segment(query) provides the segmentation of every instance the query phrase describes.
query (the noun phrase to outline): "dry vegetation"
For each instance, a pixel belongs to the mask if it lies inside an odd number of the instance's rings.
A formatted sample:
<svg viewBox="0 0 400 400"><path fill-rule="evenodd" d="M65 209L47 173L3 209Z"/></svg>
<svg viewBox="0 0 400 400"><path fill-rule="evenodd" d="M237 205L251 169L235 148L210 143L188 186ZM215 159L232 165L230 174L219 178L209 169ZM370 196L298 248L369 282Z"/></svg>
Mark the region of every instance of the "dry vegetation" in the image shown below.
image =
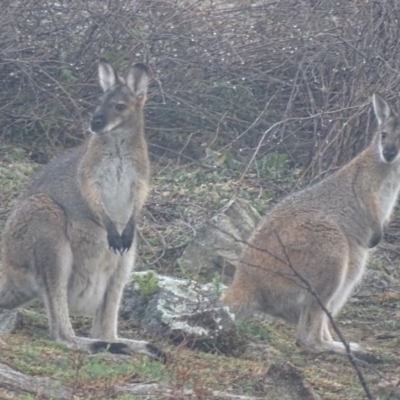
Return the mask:
<svg viewBox="0 0 400 400"><path fill-rule="evenodd" d="M302 165L309 176L314 176L349 159L369 141L370 110L369 101L371 94L377 90L389 98L399 92L399 7L395 0L364 1L268 0L242 2L200 0L139 1L121 0L99 2L95 0L68 1L3 0L1 4L0 65L2 92L0 103L1 139L26 144L29 150L40 150L42 145L70 144L80 140L87 127L87 119L97 96L96 67L98 58L103 55L110 61L124 67L137 60L149 62L154 77L147 112L147 130L155 153L181 157L182 162L203 157L207 148L216 151L229 150L234 158L241 149L241 154L252 154L258 145L261 155L278 148L288 153L293 161Z"/></svg>
<svg viewBox="0 0 400 400"><path fill-rule="evenodd" d="M2 89L0 99L0 228L7 215L12 200L38 163L43 163L63 149L80 143L86 135L89 117L100 93L97 82L97 61L101 55L122 69L137 60L149 63L153 78L146 113L146 124L153 164L153 192L147 206L142 231L141 264L164 273L181 274L175 261L203 221L213 215L234 195L245 198L262 212L285 193L322 176L349 160L369 142L375 125L370 106L371 93L378 91L390 100L398 94L400 87L400 5L397 0L262 0L258 1L188 0L115 0L109 1L87 0L1 0L0 5L0 74ZM1 348L0 360L26 373L46 374L69 384L76 382L81 398L115 398L116 394L100 394L116 382L152 379L169 381L178 388L186 382L195 389L197 398L206 399L209 388L270 397L262 379L272 360L289 361L301 369L323 399L362 399L364 394L351 367L343 357L329 355L317 356L304 354L292 344L293 332L284 324L266 325L262 321L243 332L254 348L243 360L170 348L176 357L166 368L138 362L132 368L119 367L117 375L105 379L101 373L103 360L78 379L75 357L56 347L43 351L45 328L27 315L22 331L8 342L11 347ZM342 314L340 327L350 336L378 348L385 361L382 366L363 368L374 395L379 383L399 374L398 332L400 303L395 258L392 254L377 257L375 268L386 271L394 280L381 294L352 305ZM396 252L397 230L392 228L387 246ZM395 333L395 337L383 343L375 338L383 332Z"/></svg>

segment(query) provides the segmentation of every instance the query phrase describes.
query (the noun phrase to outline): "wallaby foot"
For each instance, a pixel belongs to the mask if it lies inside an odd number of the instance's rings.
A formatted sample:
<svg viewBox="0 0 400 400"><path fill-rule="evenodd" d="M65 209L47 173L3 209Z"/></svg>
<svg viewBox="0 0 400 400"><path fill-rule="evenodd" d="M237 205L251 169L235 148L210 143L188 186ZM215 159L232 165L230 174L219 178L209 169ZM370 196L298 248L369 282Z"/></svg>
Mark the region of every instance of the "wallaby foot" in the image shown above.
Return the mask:
<svg viewBox="0 0 400 400"><path fill-rule="evenodd" d="M331 352L344 355L348 354L347 350L345 346L342 342L336 341L322 341L318 343L303 343L297 339L296 343L305 350L315 353ZM356 361L363 361L372 364L376 364L382 362L382 360L371 352L364 349L358 344L353 342L348 343L350 350Z"/></svg>
<svg viewBox="0 0 400 400"><path fill-rule="evenodd" d="M118 342L114 342L96 341L90 346L90 351L94 353L105 351L115 354L122 354L131 355L135 353L140 353L148 355L153 358L160 361L165 362L167 358L166 353L154 345L145 341L141 341L128 339L118 339Z"/></svg>
<svg viewBox="0 0 400 400"><path fill-rule="evenodd" d="M363 350L361 351L354 351L353 354L357 362L357 360L360 360L366 362L370 364L377 364L382 362L382 359L371 352L369 351Z"/></svg>
<svg viewBox="0 0 400 400"><path fill-rule="evenodd" d="M372 364L376 364L382 362L380 358L371 352L366 350L358 344L353 342L349 342L348 344L351 353L354 357L356 361L363 361ZM330 341L332 342L327 342L320 344L316 348L312 348L308 347L308 350L315 352L332 352L345 355L349 353L348 352L345 346L342 342L336 341ZM322 350L325 348L327 350Z"/></svg>
<svg viewBox="0 0 400 400"><path fill-rule="evenodd" d="M341 354L347 353L345 345L341 342L333 340L328 327L328 318L324 310L323 311L317 303L312 303L308 308L303 310L298 324L296 336L296 344L305 349L314 353L329 352L333 352ZM350 351L353 352L363 352L361 346L356 343L349 343Z"/></svg>
<svg viewBox="0 0 400 400"><path fill-rule="evenodd" d="M165 362L166 358L166 354L164 352L154 345L145 341L141 341L129 339L119 339L115 342L109 342L91 338L79 337L75 336L69 340L61 340L60 342L64 344L68 348L74 350L81 350L90 353L109 352L113 354L121 354L130 355L137 353L145 354L155 359Z"/></svg>
<svg viewBox="0 0 400 400"><path fill-rule="evenodd" d="M306 340L299 338L296 339L296 344L304 349L314 353L331 352L342 354L346 354L347 352L345 345L341 342L332 340L324 340L326 339L318 340L313 338L309 336ZM352 353L360 353L360 354L365 352L359 344L353 342L349 342L348 345Z"/></svg>

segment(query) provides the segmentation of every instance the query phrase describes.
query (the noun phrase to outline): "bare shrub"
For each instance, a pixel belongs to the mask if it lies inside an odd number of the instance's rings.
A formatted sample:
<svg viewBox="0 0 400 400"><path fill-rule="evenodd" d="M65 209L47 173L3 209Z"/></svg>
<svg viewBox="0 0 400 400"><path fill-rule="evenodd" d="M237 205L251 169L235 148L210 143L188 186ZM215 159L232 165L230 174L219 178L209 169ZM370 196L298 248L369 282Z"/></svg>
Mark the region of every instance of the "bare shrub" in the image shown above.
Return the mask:
<svg viewBox="0 0 400 400"><path fill-rule="evenodd" d="M164 0L123 0L104 2L93 0L73 1L5 0L0 3L0 74L2 85L0 103L1 139L33 146L37 143L69 145L81 139L98 93L95 78L97 60L101 56L126 68L132 62L142 60L149 62L153 74L152 93L147 109L147 131L151 138L153 153L171 156L181 155L180 160L197 159L205 155L205 148L220 151L228 150L235 156L252 153L257 146L261 149L259 156L276 149L288 153L294 162L303 166L305 175L313 177L344 163L361 150L369 139L363 132L370 129L369 98L374 91L382 92L389 99L399 91L399 6L395 0L336 1L302 0L258 1ZM273 123L275 128L263 135Z"/></svg>

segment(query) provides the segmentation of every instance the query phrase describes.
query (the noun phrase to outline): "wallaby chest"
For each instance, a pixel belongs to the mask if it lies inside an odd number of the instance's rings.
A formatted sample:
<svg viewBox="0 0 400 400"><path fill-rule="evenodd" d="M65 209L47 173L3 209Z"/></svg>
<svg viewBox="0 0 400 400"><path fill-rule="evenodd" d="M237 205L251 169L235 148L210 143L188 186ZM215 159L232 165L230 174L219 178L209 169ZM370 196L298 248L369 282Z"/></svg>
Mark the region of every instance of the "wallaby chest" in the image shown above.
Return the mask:
<svg viewBox="0 0 400 400"><path fill-rule="evenodd" d="M105 147L102 152L102 156L98 165L96 175L97 183L105 210L120 232L122 231L132 214L133 210L135 191L139 179L137 166L131 150L131 144L127 144L127 141L122 138L111 138Z"/></svg>

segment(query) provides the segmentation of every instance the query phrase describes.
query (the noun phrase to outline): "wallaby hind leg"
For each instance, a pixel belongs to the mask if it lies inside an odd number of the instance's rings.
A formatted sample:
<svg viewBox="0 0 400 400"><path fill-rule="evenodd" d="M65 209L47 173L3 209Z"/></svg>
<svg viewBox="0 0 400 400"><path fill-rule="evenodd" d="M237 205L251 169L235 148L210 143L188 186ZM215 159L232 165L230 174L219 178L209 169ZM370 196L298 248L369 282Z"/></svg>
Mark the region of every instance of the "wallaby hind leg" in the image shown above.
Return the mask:
<svg viewBox="0 0 400 400"><path fill-rule="evenodd" d="M42 250L37 253L35 261L42 269L42 281L43 292L41 295L42 300L46 307L49 323L50 337L62 343L72 349L78 349L90 352L95 352L108 349L109 342L102 347L97 339L81 337L76 336L73 329L70 318L68 304L68 284L73 265L73 254L69 242L62 232L58 233L53 240L49 237L42 237L40 241L36 242L36 246ZM123 353L129 353L121 345L113 343L114 346L109 349L112 352ZM108 298L107 294L104 298Z"/></svg>
<svg viewBox="0 0 400 400"><path fill-rule="evenodd" d="M68 283L73 264L72 252L70 248L69 243L65 240L59 240L57 244L52 243L44 237L41 246L46 251L42 251L43 257L38 255L35 261L40 264L44 271L42 276L44 289L41 297L47 311L49 322L50 337L56 340L67 343L71 341L75 336L70 320L68 305Z"/></svg>
<svg viewBox="0 0 400 400"><path fill-rule="evenodd" d="M326 310L323 309L317 299L311 298L312 294L309 294L310 298L309 303L305 306L301 312L297 328L296 337L296 343L302 347L314 352L318 352L331 351L339 353L346 353L345 345L341 342L333 340L332 336L329 330L329 320L327 312L332 315L332 312L326 304L326 300L320 295L319 298ZM349 342L350 351L361 351L361 347L356 343Z"/></svg>
<svg viewBox="0 0 400 400"><path fill-rule="evenodd" d="M165 354L155 346L145 341L118 338L117 332L118 312L124 286L133 268L135 259L136 243L135 239L130 250L121 257L118 268L108 285L107 290L102 303L96 313L94 317L93 325L91 335L93 343L90 348L94 352L107 349L112 352L129 354L136 353L142 353L158 359L165 359Z"/></svg>
<svg viewBox="0 0 400 400"><path fill-rule="evenodd" d="M363 274L366 259L365 255L359 255L354 252L349 262L347 270L344 284L340 286L329 302L328 307L333 316L336 316L352 294L353 290L356 285L360 280Z"/></svg>
<svg viewBox="0 0 400 400"><path fill-rule="evenodd" d="M5 306L9 305L16 306L33 297L39 297L46 306L49 322L51 337L58 340L68 340L74 335L68 314L67 291L67 286L73 263L72 254L67 237L66 216L64 210L48 196L43 194L38 194L30 197L21 202L10 217L5 229L3 238L4 276L2 283L2 302ZM14 296L14 302L12 292L20 294ZM27 295L23 296L21 292L26 291ZM11 283L9 289L5 286Z"/></svg>
<svg viewBox="0 0 400 400"><path fill-rule="evenodd" d="M297 329L296 336L296 343L307 350L318 353L320 352L331 351L338 353L347 353L343 343L338 341L334 341L328 329L328 318L324 310L316 303L315 303L313 307L309 307L307 311L302 312ZM351 351L359 351L360 347L357 343L349 343Z"/></svg>
<svg viewBox="0 0 400 400"><path fill-rule="evenodd" d="M314 352L332 351L343 354L348 352L343 342L333 340L332 336L329 329L329 317L315 299L315 303L307 307L307 309L302 311L297 328L296 339L296 343L302 347ZM377 362L378 359L372 354L361 347L358 343L348 342L350 349L356 356L364 359L369 362ZM329 307L333 304L337 305L339 304L331 301L328 306L325 306L328 312L333 316L338 312L341 307L338 309L333 310ZM334 298L344 290L340 287L336 293ZM347 296L344 300L340 299L340 305L344 304L347 299Z"/></svg>
<svg viewBox="0 0 400 400"><path fill-rule="evenodd" d="M296 338L296 343L307 350L318 353L320 352L331 351L339 353L345 353L345 348L342 343L333 340L327 327L328 323L326 313L321 309L319 305L315 304L315 308L311 308L306 312L302 313L297 329Z"/></svg>
<svg viewBox="0 0 400 400"><path fill-rule="evenodd" d="M20 285L18 286L8 278L5 276L0 279L0 312L2 309L9 310L14 309L32 300L36 297L36 292L28 285Z"/></svg>
<svg viewBox="0 0 400 400"><path fill-rule="evenodd" d="M365 261L365 256L361 255L358 255L354 252L348 264L343 284L339 286L339 287L326 306L328 310L333 317L337 315L353 292L355 286L359 281L363 273ZM325 340L333 342L333 340L328 327L328 318L324 329L323 336ZM350 342L350 349L357 352L366 352L359 344Z"/></svg>
<svg viewBox="0 0 400 400"><path fill-rule="evenodd" d="M102 302L95 314L94 317L91 335L92 338L108 341L116 341L118 337L117 332L118 312L124 286L128 279L133 268L135 259L136 241L134 241L130 250L122 256L120 258L118 268L110 279Z"/></svg>
<svg viewBox="0 0 400 400"><path fill-rule="evenodd" d="M2 275L0 279L0 310L11 310L21 306L37 297L37 292L34 283L26 273L25 269L15 268L8 259L8 254L3 250L3 268Z"/></svg>
<svg viewBox="0 0 400 400"><path fill-rule="evenodd" d="M337 297L338 293L344 294L344 289L348 284L349 261L345 255L345 249L329 257L321 257L315 256L316 260L325 259L325 268L326 272L319 281L314 281L314 294L309 291L301 309L297 329L296 338L296 342L301 346L315 352L332 351L345 354L346 350L344 344L338 341L334 341L329 330L329 320L327 312L333 316L333 312L332 305L336 304L333 300ZM350 346L352 350L359 350L359 346L353 342Z"/></svg>
<svg viewBox="0 0 400 400"><path fill-rule="evenodd" d="M331 342L333 341L333 338L331 334L329 328L329 324L327 320L323 327L323 330L322 335L324 341Z"/></svg>
<svg viewBox="0 0 400 400"><path fill-rule="evenodd" d="M37 295L42 301L45 306L49 322L49 334L51 338L60 342L72 349L79 349L91 352L96 341L88 338L76 337L70 319L68 304L68 285L73 266L73 256L67 233L65 216L63 210L47 196L39 195L28 199L26 208L21 207L18 216L22 221L25 216L23 212L30 211L34 217L30 217L23 236L18 239L32 250L18 260L18 252L12 252L8 251L8 255L13 256L21 265L22 260L27 268L27 273L35 282L35 286L42 288Z"/></svg>

